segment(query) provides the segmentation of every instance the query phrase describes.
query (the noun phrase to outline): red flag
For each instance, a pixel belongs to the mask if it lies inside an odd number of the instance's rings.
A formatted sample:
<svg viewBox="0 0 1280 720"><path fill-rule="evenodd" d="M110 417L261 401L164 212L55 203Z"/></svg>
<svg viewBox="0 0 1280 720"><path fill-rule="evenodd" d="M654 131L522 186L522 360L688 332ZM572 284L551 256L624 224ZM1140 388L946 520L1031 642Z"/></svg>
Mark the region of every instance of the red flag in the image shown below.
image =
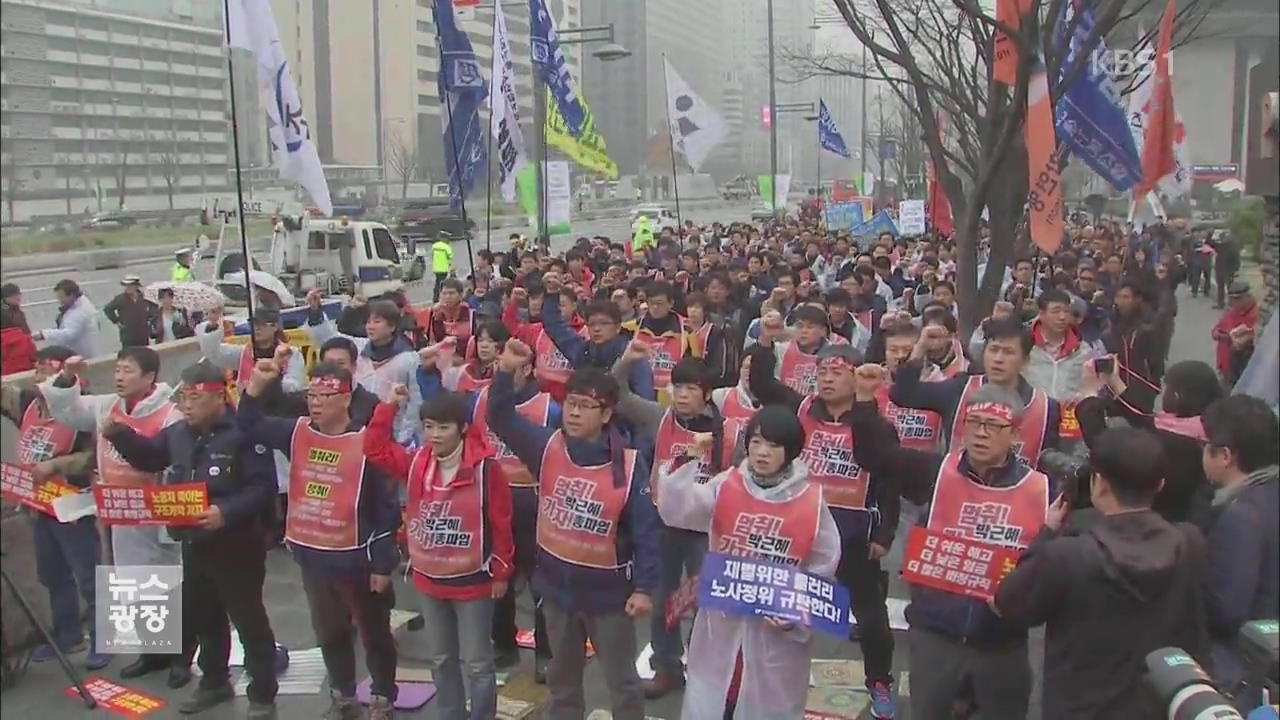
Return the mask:
<svg viewBox="0 0 1280 720"><path fill-rule="evenodd" d="M1160 179L1176 171L1174 147L1178 132L1169 65L1169 53L1171 48L1176 10L1175 0L1167 0L1161 23L1157 47L1150 99L1146 109L1145 132L1141 154L1142 178L1136 190L1136 197L1143 197L1154 188Z"/></svg>
<svg viewBox="0 0 1280 720"><path fill-rule="evenodd" d="M1028 153L1029 181L1028 207L1032 242L1041 250L1051 255L1057 251L1063 239L1062 193L1059 160L1057 156L1053 114L1045 69L1037 59L1036 68L1028 83L1027 114L1024 129L1024 138Z"/></svg>
<svg viewBox="0 0 1280 720"><path fill-rule="evenodd" d="M948 197L938 180L936 164L931 160L929 170L928 221L931 229L940 234L948 236L954 234L954 225L952 213ZM938 135L940 139L942 121L940 117L937 119Z"/></svg>

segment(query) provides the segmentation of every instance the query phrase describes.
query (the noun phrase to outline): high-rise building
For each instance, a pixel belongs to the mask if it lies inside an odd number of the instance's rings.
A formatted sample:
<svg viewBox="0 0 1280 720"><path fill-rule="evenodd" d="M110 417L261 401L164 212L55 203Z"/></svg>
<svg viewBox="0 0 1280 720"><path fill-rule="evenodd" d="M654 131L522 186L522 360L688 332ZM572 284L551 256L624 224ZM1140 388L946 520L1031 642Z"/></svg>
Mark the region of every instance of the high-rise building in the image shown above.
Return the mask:
<svg viewBox="0 0 1280 720"><path fill-rule="evenodd" d="M23 216L119 209L162 209L175 197L177 207L192 207L196 197L227 189L229 144L226 59L220 22L221 4L178 0L2 0L0 10L3 62L0 74L0 134L3 138L3 193Z"/></svg>
<svg viewBox="0 0 1280 720"><path fill-rule="evenodd" d="M330 169L399 181L401 172L410 172L417 180L445 181L442 114L437 85L439 62L431 0L370 0L362 3L343 0L271 0L285 52L296 76L304 110L311 123L322 162ZM523 0L507 0L503 5L514 63L522 125L528 137L533 131L532 70L530 60L528 3ZM479 9L460 26L468 33L487 80L492 53L492 9ZM550 0L549 5L561 30L580 26L580 0ZM577 78L581 51L577 44L564 47L571 71Z"/></svg>

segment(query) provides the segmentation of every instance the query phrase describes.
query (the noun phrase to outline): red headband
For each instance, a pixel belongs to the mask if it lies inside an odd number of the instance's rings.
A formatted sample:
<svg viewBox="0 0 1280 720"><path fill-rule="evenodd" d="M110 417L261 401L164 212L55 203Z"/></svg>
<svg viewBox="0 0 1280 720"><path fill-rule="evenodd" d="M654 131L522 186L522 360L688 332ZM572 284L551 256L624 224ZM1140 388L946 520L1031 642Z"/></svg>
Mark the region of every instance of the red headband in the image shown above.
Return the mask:
<svg viewBox="0 0 1280 720"><path fill-rule="evenodd" d="M604 397L593 388L586 388L579 390L575 390L569 393L571 395L576 395L589 398L598 401L605 407L613 407L613 402Z"/></svg>
<svg viewBox="0 0 1280 720"><path fill-rule="evenodd" d="M223 382L209 381L210 382L192 383L183 383L181 388L184 393L195 392L221 393L226 390L226 386Z"/></svg>
<svg viewBox="0 0 1280 720"><path fill-rule="evenodd" d="M308 387L313 390L320 390L339 393L350 393L352 389L350 382L339 378L335 376L323 376L312 378Z"/></svg>
<svg viewBox="0 0 1280 720"><path fill-rule="evenodd" d="M846 358L839 356L824 357L818 362L819 368L824 368L845 369L852 373L856 370L855 366L849 362Z"/></svg>
<svg viewBox="0 0 1280 720"><path fill-rule="evenodd" d="M968 405L968 414L981 413L1002 419L1012 424L1014 423L1014 415L1013 411L1009 406L1002 403L990 402L980 402Z"/></svg>

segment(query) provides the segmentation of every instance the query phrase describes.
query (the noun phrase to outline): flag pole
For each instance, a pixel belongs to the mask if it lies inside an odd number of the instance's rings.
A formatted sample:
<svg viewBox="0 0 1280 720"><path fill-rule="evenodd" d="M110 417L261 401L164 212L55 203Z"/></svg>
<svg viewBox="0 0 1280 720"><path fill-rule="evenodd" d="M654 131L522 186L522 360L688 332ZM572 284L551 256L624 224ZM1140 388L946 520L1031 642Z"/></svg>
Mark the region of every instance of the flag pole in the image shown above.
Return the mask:
<svg viewBox="0 0 1280 720"><path fill-rule="evenodd" d="M667 130L672 171L672 182L674 194L678 227L677 234L680 239L682 250L684 246L684 227L681 212L678 185L678 175L672 130L670 110L669 84L667 80L668 70L668 63L665 53L663 53L664 69L664 96L667 108Z"/></svg>
<svg viewBox="0 0 1280 720"><path fill-rule="evenodd" d="M454 168L450 180L456 175L459 204L462 218L462 227L467 246L469 266L473 279L475 275L474 258L471 233L468 226L467 212L465 205L465 190L462 180L462 175L454 131L452 111L451 93L446 87L443 93L448 117L449 145L454 161Z"/></svg>
<svg viewBox="0 0 1280 720"><path fill-rule="evenodd" d="M485 221L486 229L486 250L491 252L491 206L492 202L493 136L494 110L493 84L495 80L491 71L489 101L490 111L486 157L487 162L486 205ZM500 2L495 4L492 37L496 39L498 15L501 10ZM496 48L493 54L496 58Z"/></svg>
<svg viewBox="0 0 1280 720"><path fill-rule="evenodd" d="M246 304L250 328L253 323L253 311L254 301L251 277L252 261L248 245L244 214L244 205L238 137L238 123L236 111L235 86L232 56L229 4L229 0L224 0L225 38L227 42L227 63L235 176L235 180L238 206L236 211L239 225L246 293Z"/></svg>

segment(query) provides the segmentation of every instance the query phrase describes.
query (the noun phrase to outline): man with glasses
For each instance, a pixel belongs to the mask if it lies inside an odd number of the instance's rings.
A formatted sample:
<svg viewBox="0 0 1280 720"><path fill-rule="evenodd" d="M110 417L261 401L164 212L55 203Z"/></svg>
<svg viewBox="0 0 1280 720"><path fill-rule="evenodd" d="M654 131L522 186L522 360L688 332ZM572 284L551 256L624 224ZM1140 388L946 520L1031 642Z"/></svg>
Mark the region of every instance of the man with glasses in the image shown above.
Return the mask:
<svg viewBox="0 0 1280 720"><path fill-rule="evenodd" d="M584 311L587 333L585 338L565 322L559 302L562 280L558 273L546 272L542 279L547 292L542 307L543 329L558 349L575 369L593 368L607 373L627 348L631 338L621 333L622 314L615 303L604 300L590 302ZM633 393L645 398L656 399L653 374L645 363L632 364L628 382Z"/></svg>
<svg viewBox="0 0 1280 720"><path fill-rule="evenodd" d="M613 717L619 720L644 720L642 685L634 664L637 653L634 619L653 612L652 596L657 588L660 522L649 492L647 455L611 421L620 394L617 381L595 368L578 369L568 381L560 430L531 423L517 411L513 373L534 358L531 348L516 340L509 340L499 360L499 366L489 390L488 425L538 480L540 499L536 530L538 553L533 588L542 597L552 655L546 676L552 699L545 715L551 718L581 718L585 713L583 682L586 640L591 640L610 692Z"/></svg>
<svg viewBox="0 0 1280 720"><path fill-rule="evenodd" d="M359 629L372 682L369 720L389 720L396 695L395 672L397 657L388 617L395 602L390 577L399 561L394 535L401 522L396 486L372 465L366 463L363 448L365 428L350 417L353 384L351 372L325 361L315 365L307 391L308 416L299 419L265 417L261 397L281 372L273 360L258 360L236 414L240 431L267 447L285 452L291 458L285 538L300 566L314 630L330 680L332 702L322 720L352 720L363 717L356 696L354 630Z"/></svg>
<svg viewBox="0 0 1280 720"><path fill-rule="evenodd" d="M263 544L261 518L275 490L275 471L267 449L236 428L228 406L222 371L207 361L183 369L178 397L184 419L165 428L153 438L144 437L119 420L110 417L100 431L126 461L140 471L165 472L164 478L205 483L210 504L193 528L169 528L169 534L181 542L185 609L183 632L198 641L201 678L194 696L179 706L179 713L195 714L235 698L228 667L230 649L228 615L235 626L245 649L245 665L251 679L247 690L250 720L268 720L276 717L275 641L263 601L266 550Z"/></svg>
<svg viewBox="0 0 1280 720"><path fill-rule="evenodd" d="M946 455L918 452L902 453L899 458L902 497L925 507L920 524L932 532L1024 550L1052 516L1059 523L1070 507L1064 496L1049 504L1054 492L1048 477L1029 468L1014 450L1029 416L1022 397L1008 386L991 381L966 394L959 421L957 439ZM911 717L951 718L954 699L970 688L984 717L1011 718L1026 717L1031 689L1026 630L1004 622L984 601L975 597L913 584L907 613L911 676Z"/></svg>

